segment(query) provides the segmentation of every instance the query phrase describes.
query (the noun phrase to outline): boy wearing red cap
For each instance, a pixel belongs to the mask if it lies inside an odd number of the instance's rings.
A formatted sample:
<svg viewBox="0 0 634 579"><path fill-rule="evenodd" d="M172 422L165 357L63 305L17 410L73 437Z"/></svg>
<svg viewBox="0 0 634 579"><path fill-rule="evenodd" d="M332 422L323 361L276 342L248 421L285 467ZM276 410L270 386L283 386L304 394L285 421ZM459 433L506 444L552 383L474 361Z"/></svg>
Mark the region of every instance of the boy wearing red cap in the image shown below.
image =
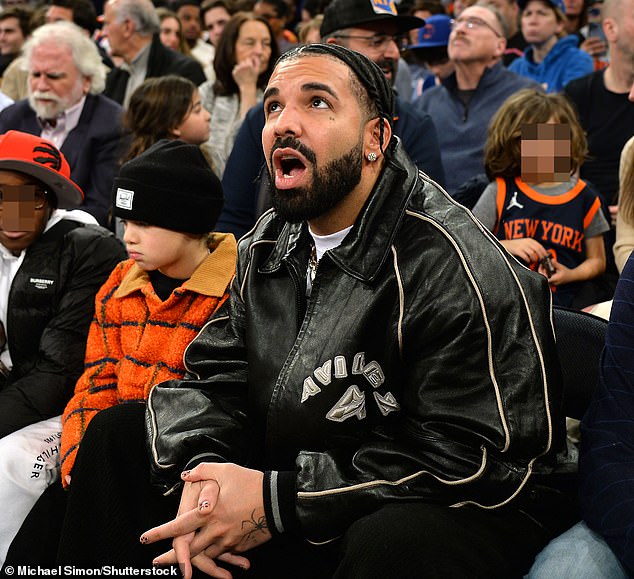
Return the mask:
<svg viewBox="0 0 634 579"><path fill-rule="evenodd" d="M116 264L125 257L124 249L111 233L97 225L93 217L82 211L70 210L79 207L83 200L83 192L70 178L70 169L64 157L52 143L39 137L15 131L0 135L0 454L1 485L7 483L14 475L12 446L4 437L28 426L59 415L72 394L74 385L82 370L88 328L94 312L94 297ZM14 440L28 441L32 467L28 472L29 480L37 484L50 474L49 458L57 453L58 436L48 441L37 435L37 429L24 437L16 433ZM11 520L15 503L3 504L4 520ZM3 532L0 527L0 561L4 557Z"/></svg>

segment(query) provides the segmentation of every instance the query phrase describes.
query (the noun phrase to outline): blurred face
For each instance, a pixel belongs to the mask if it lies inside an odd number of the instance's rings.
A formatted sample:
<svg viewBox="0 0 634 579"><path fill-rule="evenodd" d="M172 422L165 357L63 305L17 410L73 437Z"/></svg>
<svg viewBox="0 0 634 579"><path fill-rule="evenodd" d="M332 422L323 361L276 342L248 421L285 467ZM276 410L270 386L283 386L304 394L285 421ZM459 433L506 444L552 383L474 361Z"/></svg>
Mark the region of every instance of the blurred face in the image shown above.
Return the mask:
<svg viewBox="0 0 634 579"><path fill-rule="evenodd" d="M503 53L506 43L495 15L489 10L480 6L472 6L463 10L460 17L456 19L449 38L448 53L450 59L455 63L466 64L477 63L487 65L499 59Z"/></svg>
<svg viewBox="0 0 634 579"><path fill-rule="evenodd" d="M413 29L408 32L409 44L417 44L418 33L419 29ZM415 10L413 15L424 20L430 16L431 16L431 12L427 10Z"/></svg>
<svg viewBox="0 0 634 579"><path fill-rule="evenodd" d="M160 39L162 44L178 52L180 48L180 25L178 19L171 17L165 17L160 24Z"/></svg>
<svg viewBox="0 0 634 579"><path fill-rule="evenodd" d="M235 57L236 63L240 63L248 59L255 59L259 61L259 70L260 74L264 72L268 66L271 54L271 38L268 29L264 23L257 21L246 21L241 25L235 47Z"/></svg>
<svg viewBox="0 0 634 579"><path fill-rule="evenodd" d="M359 105L350 87L349 69L344 65L329 58L312 56L280 63L274 70L264 96L265 124L262 135L263 147L274 187L273 196L274 206L283 218L292 222L308 220L325 215L331 211L356 188L361 178L365 126Z"/></svg>
<svg viewBox="0 0 634 579"><path fill-rule="evenodd" d="M41 184L33 178L27 175L13 171L5 170L0 170L0 194L2 198L0 205L0 243L15 255L19 255L21 251L27 248L40 237L52 212L47 197Z"/></svg>
<svg viewBox="0 0 634 579"><path fill-rule="evenodd" d="M19 25L19 20L13 16L0 21L0 54L14 54L20 51L25 41L24 36Z"/></svg>
<svg viewBox="0 0 634 579"><path fill-rule="evenodd" d="M218 41L224 29L226 24L231 18L230 14L222 7L218 7L205 11L204 18L205 27L208 33L209 41L215 46L217 46Z"/></svg>
<svg viewBox="0 0 634 579"><path fill-rule="evenodd" d="M365 25L359 28L350 28L343 32L340 43L349 48L363 54L378 65L392 84L396 76L400 54L400 49L394 38L397 32L396 26L392 23L383 21Z"/></svg>
<svg viewBox="0 0 634 579"><path fill-rule="evenodd" d="M108 40L110 51L113 56L118 56L123 57L128 44L127 40L129 36L129 24L127 21L117 22L117 0L110 0L104 5L103 24L102 30Z"/></svg>
<svg viewBox="0 0 634 579"><path fill-rule="evenodd" d="M272 29L275 36L278 37L285 27L285 20L278 15L274 6L265 2L257 2L252 10L254 14L267 20Z"/></svg>
<svg viewBox="0 0 634 579"><path fill-rule="evenodd" d="M305 42L307 44L315 43L319 43L321 42L321 38L320 31L318 28L312 28L306 33Z"/></svg>
<svg viewBox="0 0 634 579"><path fill-rule="evenodd" d="M200 13L200 9L198 6L190 5L185 5L178 9L177 14L182 24L183 33L185 40L195 42L200 36L201 32Z"/></svg>
<svg viewBox="0 0 634 579"><path fill-rule="evenodd" d="M579 16L582 12L584 8L584 0L564 0L565 12L566 16Z"/></svg>
<svg viewBox="0 0 634 579"><path fill-rule="evenodd" d="M455 69L453 62L449 60L444 62L440 62L430 63L427 65L429 69L433 74L441 79L447 78Z"/></svg>
<svg viewBox="0 0 634 579"><path fill-rule="evenodd" d="M51 23L61 21L66 21L73 22L73 11L69 8L52 5L47 9L45 19L47 23Z"/></svg>
<svg viewBox="0 0 634 579"><path fill-rule="evenodd" d="M569 179L571 166L571 133L569 124L558 123L555 119L550 119L548 123L534 123L522 126L521 149L521 178L528 183L555 182L564 182Z"/></svg>
<svg viewBox="0 0 634 579"><path fill-rule="evenodd" d="M198 90L195 90L193 96L190 110L179 126L173 132L174 136L190 144L199 145L207 141L210 133L210 123L211 115L202 105Z"/></svg>
<svg viewBox="0 0 634 579"><path fill-rule="evenodd" d="M123 239L130 258L134 260L141 269L148 271L159 270L165 275L177 278L181 275L182 264L191 250L191 244L185 234L135 221L123 221L125 231Z"/></svg>
<svg viewBox="0 0 634 579"><path fill-rule="evenodd" d="M515 0L490 0L487 2L497 8L506 22L509 30L516 31L517 27L519 11L519 6Z"/></svg>
<svg viewBox="0 0 634 579"><path fill-rule="evenodd" d="M615 41L616 47L623 55L625 61L631 63L630 65L634 68L634 0L621 0L620 9L615 27L616 31L616 39ZM612 33L610 36L614 36Z"/></svg>
<svg viewBox="0 0 634 579"><path fill-rule="evenodd" d="M529 44L542 45L557 38L557 35L561 33L563 28L563 23L559 22L553 9L540 0L530 0L522 13L521 20L522 33Z"/></svg>
<svg viewBox="0 0 634 579"><path fill-rule="evenodd" d="M48 119L54 118L78 102L90 89L90 79L81 75L74 62L71 51L68 47L51 42L41 44L32 50L29 65L28 88L29 103L38 116Z"/></svg>

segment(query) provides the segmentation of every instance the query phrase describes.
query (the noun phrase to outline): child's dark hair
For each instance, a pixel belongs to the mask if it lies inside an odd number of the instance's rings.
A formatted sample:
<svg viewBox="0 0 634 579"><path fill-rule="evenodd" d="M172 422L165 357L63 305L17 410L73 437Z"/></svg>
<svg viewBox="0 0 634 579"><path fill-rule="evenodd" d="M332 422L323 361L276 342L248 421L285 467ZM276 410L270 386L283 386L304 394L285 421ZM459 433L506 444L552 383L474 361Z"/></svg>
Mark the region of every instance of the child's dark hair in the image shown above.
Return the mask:
<svg viewBox="0 0 634 579"><path fill-rule="evenodd" d="M497 177L514 178L521 175L521 135L523 126L535 123L546 123L553 119L557 122L570 125L571 143L571 173L575 172L582 164L587 154L587 140L573 107L565 96L553 93L548 94L536 89L524 89L510 96L497 111L490 123L484 151L485 170L491 181Z"/></svg>
<svg viewBox="0 0 634 579"><path fill-rule="evenodd" d="M183 122L191 110L193 97L196 87L191 81L183 77L174 75L168 75L160 77L147 79L133 92L124 119L125 129L131 133L131 143L123 162L134 158L158 141L165 138L174 139L173 131Z"/></svg>

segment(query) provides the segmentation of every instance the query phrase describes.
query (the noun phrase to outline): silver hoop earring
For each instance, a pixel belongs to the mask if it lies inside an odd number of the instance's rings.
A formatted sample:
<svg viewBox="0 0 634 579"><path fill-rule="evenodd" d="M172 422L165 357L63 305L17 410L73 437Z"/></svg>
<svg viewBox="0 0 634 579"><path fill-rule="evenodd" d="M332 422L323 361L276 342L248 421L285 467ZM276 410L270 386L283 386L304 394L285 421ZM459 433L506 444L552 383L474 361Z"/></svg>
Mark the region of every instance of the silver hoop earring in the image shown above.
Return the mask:
<svg viewBox="0 0 634 579"><path fill-rule="evenodd" d="M371 152L367 154L367 158L369 162L373 162L377 160L377 155L373 152Z"/></svg>

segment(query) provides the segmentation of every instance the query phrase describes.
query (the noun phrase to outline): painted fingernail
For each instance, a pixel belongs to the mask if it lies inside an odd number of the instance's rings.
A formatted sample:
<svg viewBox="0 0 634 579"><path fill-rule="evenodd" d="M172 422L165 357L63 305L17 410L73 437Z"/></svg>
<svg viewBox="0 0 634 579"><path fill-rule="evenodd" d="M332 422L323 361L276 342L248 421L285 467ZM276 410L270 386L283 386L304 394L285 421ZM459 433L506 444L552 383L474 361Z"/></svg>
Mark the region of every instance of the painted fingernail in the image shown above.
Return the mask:
<svg viewBox="0 0 634 579"><path fill-rule="evenodd" d="M184 478L188 477L191 471L189 470L187 470L182 472L181 477Z"/></svg>
<svg viewBox="0 0 634 579"><path fill-rule="evenodd" d="M143 535L140 538L140 542L143 544L147 544L148 540L147 536Z"/></svg>
<svg viewBox="0 0 634 579"><path fill-rule="evenodd" d="M210 503L208 501L204 501L200 504L199 509L200 510L206 509L209 507Z"/></svg>
<svg viewBox="0 0 634 579"><path fill-rule="evenodd" d="M181 577L185 577L185 566L183 563L179 563L179 568L181 575Z"/></svg>

